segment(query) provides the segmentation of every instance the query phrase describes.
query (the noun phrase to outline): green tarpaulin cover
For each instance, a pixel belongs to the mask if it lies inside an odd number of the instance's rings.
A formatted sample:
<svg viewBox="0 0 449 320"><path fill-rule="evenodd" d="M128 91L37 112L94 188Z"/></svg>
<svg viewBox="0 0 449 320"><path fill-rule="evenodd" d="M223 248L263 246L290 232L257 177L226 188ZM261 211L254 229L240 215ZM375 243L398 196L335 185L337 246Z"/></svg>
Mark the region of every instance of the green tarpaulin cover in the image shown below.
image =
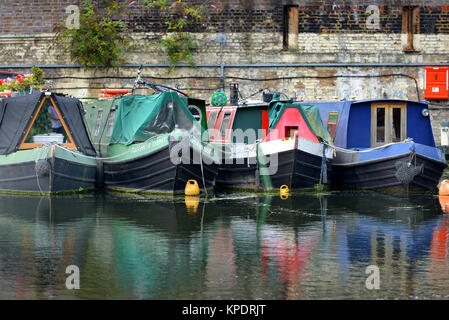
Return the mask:
<svg viewBox="0 0 449 320"><path fill-rule="evenodd" d="M120 101L118 113L111 139L111 144L121 144L128 145L137 142L142 142L155 135L172 132L175 128L183 129L192 133L201 134L202 130L200 123L195 120L190 112L186 103L176 92L170 91L152 95L134 95L124 96Z"/></svg>
<svg viewBox="0 0 449 320"><path fill-rule="evenodd" d="M310 105L304 105L294 104L286 102L277 102L270 105L268 109L269 125L268 132L275 128L277 123L284 113L285 109L290 108L297 108L303 117L309 128L318 138L332 145L333 143L329 133L323 124L320 115L318 107Z"/></svg>

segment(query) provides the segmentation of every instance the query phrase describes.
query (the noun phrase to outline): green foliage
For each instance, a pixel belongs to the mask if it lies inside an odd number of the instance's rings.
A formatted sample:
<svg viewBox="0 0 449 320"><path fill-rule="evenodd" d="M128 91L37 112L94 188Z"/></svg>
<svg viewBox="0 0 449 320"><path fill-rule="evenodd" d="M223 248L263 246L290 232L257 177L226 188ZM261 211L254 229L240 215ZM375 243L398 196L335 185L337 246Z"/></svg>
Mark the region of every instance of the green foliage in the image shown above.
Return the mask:
<svg viewBox="0 0 449 320"><path fill-rule="evenodd" d="M56 38L56 43L62 45L64 51L69 52L72 60L89 68L94 67L103 67L107 69L116 67L120 63L125 63L124 52L131 46L131 42L125 33L128 31L126 24L120 19L113 19L115 16L123 13L124 9L128 8L130 1L122 1L112 0L103 2L106 6L101 12L95 1L89 0L80 0L80 25L78 29L70 29L63 25Z"/></svg>
<svg viewBox="0 0 449 320"><path fill-rule="evenodd" d="M181 32L176 32L160 41L157 46L163 49L166 53L168 57L168 61L170 65L170 72L174 70L175 67L181 63L185 62L192 66L195 66L193 55L197 48L197 44L192 36L188 34Z"/></svg>
<svg viewBox="0 0 449 320"><path fill-rule="evenodd" d="M43 83L44 81L44 71L40 68L36 66L34 66L31 68L31 72L34 76L34 80L38 83Z"/></svg>
<svg viewBox="0 0 449 320"><path fill-rule="evenodd" d="M196 5L188 4L180 0L173 2L165 0L145 0L145 5L150 8L155 8L159 9L161 14L164 18L167 25L167 31L171 33L166 36L159 42L155 45L159 48L167 55L169 63L171 67L169 72L173 71L176 66L182 63L186 63L192 66L196 66L193 57L199 47L199 41L191 34L184 31L187 26L193 22L200 21L203 17L205 12L208 7L208 1L200 5Z"/></svg>

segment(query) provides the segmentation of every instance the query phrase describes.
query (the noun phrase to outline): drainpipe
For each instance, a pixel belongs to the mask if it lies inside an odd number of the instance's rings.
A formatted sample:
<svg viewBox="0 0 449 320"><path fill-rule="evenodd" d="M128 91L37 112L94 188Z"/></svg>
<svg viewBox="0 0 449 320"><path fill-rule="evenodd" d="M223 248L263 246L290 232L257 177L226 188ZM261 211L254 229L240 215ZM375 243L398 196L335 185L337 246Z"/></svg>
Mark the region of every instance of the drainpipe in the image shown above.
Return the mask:
<svg viewBox="0 0 449 320"><path fill-rule="evenodd" d="M212 68L210 67L237 68L262 68L273 67L288 68L292 67L296 68L301 67L307 68L308 67L322 67L326 68L331 67L412 67L435 66L449 66L449 62L443 63L365 63L279 63L247 64L224 64L223 64L222 60L220 64L197 64L196 67ZM124 68L137 68L141 66L146 67L170 67L170 64L122 64L117 67ZM83 68L83 65L69 64L57 64L53 65L37 65L38 67L47 69L58 68ZM21 69L30 68L35 65L0 65L0 69ZM181 64L177 67L191 67L187 64Z"/></svg>
<svg viewBox="0 0 449 320"><path fill-rule="evenodd" d="M227 38L225 34L219 34L217 38L217 40L220 45L220 83L221 91L224 92L225 88L224 68L223 59L223 47L227 40Z"/></svg>

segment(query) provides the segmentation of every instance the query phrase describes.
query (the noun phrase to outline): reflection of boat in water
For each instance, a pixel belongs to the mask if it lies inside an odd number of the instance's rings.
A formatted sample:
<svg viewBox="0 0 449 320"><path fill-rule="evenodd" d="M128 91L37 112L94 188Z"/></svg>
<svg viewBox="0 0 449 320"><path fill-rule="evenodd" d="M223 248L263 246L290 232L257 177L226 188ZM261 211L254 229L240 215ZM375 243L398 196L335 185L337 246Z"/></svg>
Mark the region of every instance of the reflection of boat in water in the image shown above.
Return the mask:
<svg viewBox="0 0 449 320"><path fill-rule="evenodd" d="M312 197L308 200L301 195L295 200L296 194L289 197L290 202L286 202L278 197L265 197L265 219L258 226L258 239L261 246L261 265L263 273L272 281L278 278L283 280L286 298L327 298L322 292L338 292L339 296L349 297L360 296L359 290L346 285L356 278L364 275L366 266L373 264L378 266L382 269L384 288L393 282L401 294L408 291L404 279L413 277L413 273L423 267L422 264L429 263L429 268L439 270L449 270L443 252L447 252L449 224L446 218L442 221L437 198L428 196L410 198L389 196L373 192L338 192L319 198L314 202ZM302 208L301 203L311 203L307 209Z"/></svg>
<svg viewBox="0 0 449 320"><path fill-rule="evenodd" d="M405 194L399 194L391 195L370 191L360 191L356 192L346 191L331 194L328 198L329 205L339 210L348 210L357 214L371 217L375 217L380 221L387 221L397 219L404 221L412 218L416 221L424 220L428 218L432 218L441 213L438 204L438 199L432 195L418 194L409 195Z"/></svg>
<svg viewBox="0 0 449 320"><path fill-rule="evenodd" d="M5 284L12 296L21 291L22 297L113 298L199 299L254 298L288 299L303 298L327 298L327 294L342 297L359 297L360 293L354 291L369 264L376 264L389 275L382 277L382 284L394 283L399 288L404 285L401 279L408 279L427 267L437 275L447 269L448 219L444 219L431 197L420 199L395 198L375 193L334 193L318 197L313 195L291 194L286 201L277 196L232 196L225 198L200 199L197 212L190 211L183 198L136 197L106 194L88 195L81 200L77 197L18 197L0 196L0 283ZM65 290L65 267L72 264L79 266L82 277L81 290ZM375 209L385 214L370 213L370 202ZM0 297L11 297L0 291ZM432 279L435 274L424 273Z"/></svg>

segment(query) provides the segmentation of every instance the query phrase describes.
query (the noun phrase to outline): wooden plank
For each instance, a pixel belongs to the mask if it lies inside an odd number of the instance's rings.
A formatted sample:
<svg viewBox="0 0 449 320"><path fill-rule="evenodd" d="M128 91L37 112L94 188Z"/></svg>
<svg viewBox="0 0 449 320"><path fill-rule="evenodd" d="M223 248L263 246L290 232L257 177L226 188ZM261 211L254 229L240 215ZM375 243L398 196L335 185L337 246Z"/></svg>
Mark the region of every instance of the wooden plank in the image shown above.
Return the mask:
<svg viewBox="0 0 449 320"><path fill-rule="evenodd" d="M71 135L67 125L66 124L62 116L62 115L57 107L53 97L50 96L50 100L58 115L59 119L61 122L67 134L68 138L70 142L65 144L64 145L69 148L73 149L77 149L73 138Z"/></svg>
<svg viewBox="0 0 449 320"><path fill-rule="evenodd" d="M25 143L25 141L29 134L34 123L37 118L38 115L41 110L44 103L47 99L49 97L45 96L42 100L36 112L33 117L32 121L28 127L26 132L19 145L18 149L20 150L24 150L38 148L42 147L43 143ZM57 113L60 120L67 134L69 139L69 143L64 143L63 145L71 149L77 149L77 148L71 135L66 124L63 119L61 114L54 101L52 97L50 95L50 100Z"/></svg>
<svg viewBox="0 0 449 320"><path fill-rule="evenodd" d="M18 148L19 150L24 149L30 149L28 148L24 148L25 141L28 136L35 121L43 105L47 98L46 95L42 100L37 110L33 116L32 120L26 131L25 135L23 136Z"/></svg>

